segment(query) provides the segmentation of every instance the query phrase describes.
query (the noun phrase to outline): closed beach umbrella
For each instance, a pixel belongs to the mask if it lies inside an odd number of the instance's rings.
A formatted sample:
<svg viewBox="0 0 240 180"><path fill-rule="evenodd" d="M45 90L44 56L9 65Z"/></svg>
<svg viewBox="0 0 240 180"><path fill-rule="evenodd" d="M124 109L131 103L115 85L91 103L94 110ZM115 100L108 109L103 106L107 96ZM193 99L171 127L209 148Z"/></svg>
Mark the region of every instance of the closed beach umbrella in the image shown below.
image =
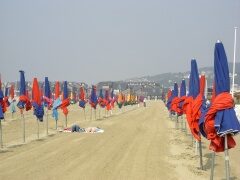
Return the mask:
<svg viewBox="0 0 240 180"><path fill-rule="evenodd" d="M46 132L48 136L48 110L50 110L52 106L52 101L50 97L51 95L50 86L49 82L48 77L45 77L45 91L44 100L44 104L47 108L46 109Z"/></svg>
<svg viewBox="0 0 240 180"><path fill-rule="evenodd" d="M15 100L14 95L14 87L15 86L11 85L10 89L11 103L11 107L12 115L13 117L13 113L17 111L16 110L14 103Z"/></svg>
<svg viewBox="0 0 240 180"><path fill-rule="evenodd" d="M80 90L80 94L79 105L82 109L83 107L84 113L84 118L86 122L85 106L86 102L85 97L84 89L81 85Z"/></svg>
<svg viewBox="0 0 240 180"><path fill-rule="evenodd" d="M23 130L23 142L25 142L25 121L23 111L24 108L26 108L26 111L30 110L32 108L32 104L31 103L26 96L26 91L25 80L24 71L20 70L19 73L20 71L20 93L19 102L17 103L17 107L19 108L22 115L22 122L23 126L22 124Z"/></svg>
<svg viewBox="0 0 240 180"><path fill-rule="evenodd" d="M60 93L60 88L59 90L60 86L60 82L58 80L55 85L55 94L54 99L55 101L58 97L59 99Z"/></svg>
<svg viewBox="0 0 240 180"><path fill-rule="evenodd" d="M214 71L215 77L214 84L215 98L213 102L205 116L205 120L204 127L208 139L211 140L209 148L216 152L220 152L224 151L224 140L225 134L229 143L227 148L232 148L235 146L235 142L232 136L238 134L240 130L240 125L233 107L234 100L230 94L230 85L229 72L226 53L225 52L223 44L220 42L215 43L214 58ZM212 135L215 134L215 136Z"/></svg>
<svg viewBox="0 0 240 180"><path fill-rule="evenodd" d="M38 83L37 78L35 78L33 79L32 94L32 103L34 110L34 114L37 118L37 138L39 138L39 125L38 121L43 122L44 110L44 109L41 103L41 95Z"/></svg>
<svg viewBox="0 0 240 180"><path fill-rule="evenodd" d="M4 98L5 106L8 107L10 106L9 98L8 93L9 95L9 91L7 90L9 90L7 86L5 89L5 94Z"/></svg>
<svg viewBox="0 0 240 180"><path fill-rule="evenodd" d="M0 75L0 148L2 148L2 129L1 120L4 119L4 114L2 104L3 106L3 100L4 96L2 91L2 87L1 74Z"/></svg>
<svg viewBox="0 0 240 180"><path fill-rule="evenodd" d="M111 109L110 102L110 97L109 90L107 90L105 91L105 95L106 109L109 111Z"/></svg>
<svg viewBox="0 0 240 180"><path fill-rule="evenodd" d="M60 82L58 80L55 84L55 91L54 102L52 108L52 116L56 121L56 131L57 129L58 113L57 109L58 109L59 106L61 106L62 102L61 98L59 97L60 93L60 88L59 90L60 86Z"/></svg>
<svg viewBox="0 0 240 180"><path fill-rule="evenodd" d="M192 96L194 100L197 97L200 92L200 86L199 75L198 70L197 63L195 59L192 59L191 62L191 70L189 82L189 96Z"/></svg>
<svg viewBox="0 0 240 180"><path fill-rule="evenodd" d="M63 94L63 98L61 106L61 108L65 116L66 124L66 128L67 126L67 119L68 111L67 106L69 106L70 101L70 97L69 99L68 94L67 81L64 81Z"/></svg>
<svg viewBox="0 0 240 180"><path fill-rule="evenodd" d="M98 104L99 102L100 107L104 108L106 106L106 102L103 95L102 89L102 87L99 91Z"/></svg>
<svg viewBox="0 0 240 180"><path fill-rule="evenodd" d="M182 106L185 99L187 98L186 93L186 83L184 79L183 79L181 83L180 90L180 96L179 109L180 109L178 113L180 115L184 114L183 113L183 109Z"/></svg>
<svg viewBox="0 0 240 180"><path fill-rule="evenodd" d="M85 108L86 101L85 100L85 95L83 87L80 87L80 95L79 106L83 108Z"/></svg>
<svg viewBox="0 0 240 180"><path fill-rule="evenodd" d="M34 114L37 118L38 120L42 122L43 120L44 111L43 107L41 103L41 95L38 82L37 79L38 78L34 78L33 82L32 93L32 104L34 108Z"/></svg>
<svg viewBox="0 0 240 180"><path fill-rule="evenodd" d="M202 112L200 111L203 101L203 96L204 95L200 94L200 83L197 65L197 63L195 59L192 59L191 62L191 69L189 83L189 93L188 98L186 98L183 104L183 111L186 115L188 124L192 134L195 138L199 143L200 155L200 168L203 169L202 160L202 152L201 139L199 127L199 123Z"/></svg>
<svg viewBox="0 0 240 180"><path fill-rule="evenodd" d="M44 105L48 107L48 109L51 109L51 102L50 98L51 94L50 96L51 91L50 90L50 86L48 78L49 77L45 77L45 90L44 101Z"/></svg>
<svg viewBox="0 0 240 180"><path fill-rule="evenodd" d="M63 93L63 99L62 103L61 108L63 111L63 112L65 115L66 117L68 115L68 111L67 106L69 106L70 98L69 100L68 94L67 81L64 82Z"/></svg>
<svg viewBox="0 0 240 180"><path fill-rule="evenodd" d="M240 130L240 125L235 112L233 106L234 101L230 93L230 85L229 72L227 58L223 44L219 41L215 43L214 56L214 73L215 77L214 82L215 97L205 116L204 126L204 130L206 134L208 139L210 140L210 144L209 148L215 152L221 152L225 151L226 180L230 178L229 167L229 162L228 149L235 147L236 144L232 136L238 134Z"/></svg>
<svg viewBox="0 0 240 180"><path fill-rule="evenodd" d="M123 104L123 94L121 92L118 96L117 103L119 108L121 109Z"/></svg>
<svg viewBox="0 0 240 180"><path fill-rule="evenodd" d="M26 91L25 80L24 71L20 70L19 73L20 71L20 92L19 103L18 101L17 106L19 109L23 109L25 107L26 103Z"/></svg>
<svg viewBox="0 0 240 180"><path fill-rule="evenodd" d="M172 97L171 95L172 100L170 106L171 114L175 114L177 112L178 98L179 100L178 95L178 85L175 81L174 85L174 89L172 93Z"/></svg>
<svg viewBox="0 0 240 180"><path fill-rule="evenodd" d="M90 104L92 108L96 109L97 103L96 87L97 86L92 86L92 88L90 100Z"/></svg>
<svg viewBox="0 0 240 180"><path fill-rule="evenodd" d="M186 98L183 104L183 110L186 115L189 127L194 137L198 140L200 140L201 139L199 135L199 125L198 125L201 114L200 108L202 104L203 98L202 100L202 95L200 95L200 84L198 71L196 59L192 59L191 62L191 70L189 82L189 93L188 98Z"/></svg>

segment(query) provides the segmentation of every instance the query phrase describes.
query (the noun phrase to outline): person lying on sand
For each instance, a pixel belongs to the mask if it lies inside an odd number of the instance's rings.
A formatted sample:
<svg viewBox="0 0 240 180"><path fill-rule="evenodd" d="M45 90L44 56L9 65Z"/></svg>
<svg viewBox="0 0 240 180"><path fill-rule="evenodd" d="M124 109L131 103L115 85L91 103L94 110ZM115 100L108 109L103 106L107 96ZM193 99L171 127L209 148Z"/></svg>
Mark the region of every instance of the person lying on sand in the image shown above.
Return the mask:
<svg viewBox="0 0 240 180"><path fill-rule="evenodd" d="M81 127L77 125L73 125L72 128L64 128L64 131L79 132L90 133L99 132L103 132L103 130L102 129L98 127L94 127L80 128Z"/></svg>

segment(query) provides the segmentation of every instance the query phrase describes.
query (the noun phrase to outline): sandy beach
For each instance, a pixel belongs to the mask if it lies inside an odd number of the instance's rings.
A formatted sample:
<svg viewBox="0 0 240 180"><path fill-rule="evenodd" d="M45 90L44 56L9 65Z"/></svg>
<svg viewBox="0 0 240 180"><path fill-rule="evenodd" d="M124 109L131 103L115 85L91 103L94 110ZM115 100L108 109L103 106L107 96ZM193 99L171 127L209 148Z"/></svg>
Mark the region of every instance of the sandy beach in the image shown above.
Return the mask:
<svg viewBox="0 0 240 180"><path fill-rule="evenodd" d="M75 124L81 127L97 126L103 129L104 133L78 133L60 132L56 130L56 122L51 115L51 111L48 111L48 135L47 133L46 122L47 116L45 111L44 121L39 123L39 138L37 131L37 121L32 111L24 111L25 129L25 143L23 143L22 117L20 116L19 109L13 116L9 107L5 115L5 121L1 121L2 127L2 136L3 146L0 150L0 180L46 180L67 179L76 180L85 179L94 180L119 179L126 180L165 179L184 180L188 179L201 180L210 179L211 169L211 159L212 153L209 149L209 140L202 138L203 170L200 170L200 159L198 153L195 152L195 142L188 128L186 132L184 126L184 118L179 118L178 129L175 126L175 117L170 118L167 109L162 101L147 101L147 107L129 106L124 107L120 110L116 105L112 115L103 109L92 110L92 119L91 116L91 109L88 104L85 111L86 117L85 122L83 109L76 104L68 106L69 112L67 119L67 126L70 127ZM239 163L240 161L240 136L233 137L237 144L235 148L229 150L230 170L231 180L235 180L240 179ZM215 160L214 179L219 180L226 179L225 170L225 160L224 153L216 153ZM58 129L66 127L66 120L60 108L59 111Z"/></svg>

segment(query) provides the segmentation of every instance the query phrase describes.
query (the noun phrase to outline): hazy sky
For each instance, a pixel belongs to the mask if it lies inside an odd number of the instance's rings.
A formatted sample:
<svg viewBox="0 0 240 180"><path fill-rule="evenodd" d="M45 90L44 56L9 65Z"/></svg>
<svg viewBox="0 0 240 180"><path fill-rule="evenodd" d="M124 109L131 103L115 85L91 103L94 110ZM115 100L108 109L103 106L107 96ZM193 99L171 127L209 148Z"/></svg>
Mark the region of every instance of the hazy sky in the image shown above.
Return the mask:
<svg viewBox="0 0 240 180"><path fill-rule="evenodd" d="M7 0L0 0L0 73L4 82L20 80L19 69L24 70L26 80L31 82L35 76L42 82L46 76L52 81L63 80L85 82L89 84L94 84L100 81L113 81L122 80L133 77L139 77L170 72L182 72L189 71L191 58L195 58L199 67L213 66L214 45L217 39L222 39L229 61L233 61L234 47L234 27L238 25L237 36L237 47L236 62L240 62L240 0L124 0Z"/></svg>

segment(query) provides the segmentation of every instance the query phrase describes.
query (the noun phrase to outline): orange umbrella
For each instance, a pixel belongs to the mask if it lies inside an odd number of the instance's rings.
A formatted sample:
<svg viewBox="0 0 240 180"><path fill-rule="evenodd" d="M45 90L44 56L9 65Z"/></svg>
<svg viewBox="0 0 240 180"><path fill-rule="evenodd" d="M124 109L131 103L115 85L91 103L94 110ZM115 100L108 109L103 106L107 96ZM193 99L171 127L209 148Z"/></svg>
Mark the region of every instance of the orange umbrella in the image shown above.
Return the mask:
<svg viewBox="0 0 240 180"><path fill-rule="evenodd" d="M41 104L41 91L40 91L38 83L37 78L34 78L33 82L32 93L32 104L34 108L34 115L36 115L38 120L41 121L43 121L43 117L44 113L43 106Z"/></svg>
<svg viewBox="0 0 240 180"><path fill-rule="evenodd" d="M60 93L59 86L60 88L60 83L58 80L55 85L55 93L54 100L55 100L59 97Z"/></svg>

